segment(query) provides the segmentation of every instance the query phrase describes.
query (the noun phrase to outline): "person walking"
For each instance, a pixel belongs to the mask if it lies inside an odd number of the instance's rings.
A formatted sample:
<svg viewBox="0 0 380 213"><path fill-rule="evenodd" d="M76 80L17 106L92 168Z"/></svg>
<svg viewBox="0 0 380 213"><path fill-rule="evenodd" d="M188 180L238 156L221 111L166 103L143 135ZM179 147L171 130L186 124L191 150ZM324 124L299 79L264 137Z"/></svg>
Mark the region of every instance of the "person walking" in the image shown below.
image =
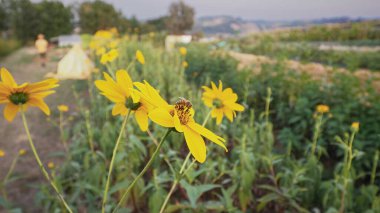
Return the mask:
<svg viewBox="0 0 380 213"><path fill-rule="evenodd" d="M43 34L39 34L35 43L35 46L37 50L40 57L41 66L44 67L46 66L47 59L46 58L48 46L48 42L45 38Z"/></svg>

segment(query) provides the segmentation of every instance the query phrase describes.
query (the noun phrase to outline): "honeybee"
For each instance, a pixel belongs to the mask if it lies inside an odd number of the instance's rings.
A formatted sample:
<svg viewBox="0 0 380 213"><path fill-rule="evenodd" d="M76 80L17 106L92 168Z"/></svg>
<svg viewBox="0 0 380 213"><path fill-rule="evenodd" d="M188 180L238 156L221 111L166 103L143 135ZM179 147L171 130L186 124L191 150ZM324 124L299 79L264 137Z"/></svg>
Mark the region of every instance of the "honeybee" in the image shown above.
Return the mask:
<svg viewBox="0 0 380 213"><path fill-rule="evenodd" d="M176 105L183 106L187 108L191 108L192 106L191 102L186 99L182 97L179 97L179 99L176 103Z"/></svg>

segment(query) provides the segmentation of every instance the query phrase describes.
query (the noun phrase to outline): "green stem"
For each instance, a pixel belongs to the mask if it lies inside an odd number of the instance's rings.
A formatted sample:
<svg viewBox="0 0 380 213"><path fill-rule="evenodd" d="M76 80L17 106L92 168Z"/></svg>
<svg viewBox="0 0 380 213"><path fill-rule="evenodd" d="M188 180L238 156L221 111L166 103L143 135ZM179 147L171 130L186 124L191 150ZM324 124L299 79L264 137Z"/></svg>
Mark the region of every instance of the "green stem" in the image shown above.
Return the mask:
<svg viewBox="0 0 380 213"><path fill-rule="evenodd" d="M9 178L13 172L13 169L14 171L15 165L16 165L20 155L18 154L14 159L12 162L12 163L9 170L8 171L8 172L3 181L3 185L5 186Z"/></svg>
<svg viewBox="0 0 380 213"><path fill-rule="evenodd" d="M24 111L24 109L20 109L24 126L29 142L31 149L39 166L41 171L54 190L69 213L72 213L72 211L64 199L64 198L59 191L58 188L51 179L48 173L43 165L37 152L31 137L28 126Z"/></svg>
<svg viewBox="0 0 380 213"><path fill-rule="evenodd" d="M353 158L352 151L354 138L356 133L356 131L354 131L351 135L348 143L348 147L346 152L346 156L348 156L344 158L347 159L345 167L343 171L343 187L341 195L341 201L340 206L339 213L344 213L345 207L345 202L346 192L347 188L348 180L350 177L350 170Z"/></svg>
<svg viewBox="0 0 380 213"><path fill-rule="evenodd" d="M191 153L189 152L185 159L185 160L182 165L178 176L174 181L172 186L161 207L160 212L161 213L163 213L167 205L169 200L180 180L188 171L190 167L191 168L195 162L193 159L193 161L187 169L185 171L185 166L186 166L189 159L191 155ZM203 128L205 126L207 122L210 117L211 113L213 109L211 109L207 115L203 123L202 124Z"/></svg>
<svg viewBox="0 0 380 213"><path fill-rule="evenodd" d="M105 211L105 206L107 202L109 187L113 169L114 165L114 163L118 148L120 144L126 125L127 122L131 111L129 111L127 116L125 116L125 117L122 124L119 135L114 148L112 158L110 164L110 169L109 167L108 175L105 188L103 195L102 209L102 213L106 212Z"/></svg>
<svg viewBox="0 0 380 213"><path fill-rule="evenodd" d="M64 137L63 122L63 112L60 111L59 120L59 125L61 140L64 147L67 153L69 151L68 146L66 142Z"/></svg>
<svg viewBox="0 0 380 213"><path fill-rule="evenodd" d="M310 156L313 156L315 153L317 145L318 138L320 133L320 129L322 124L323 115L317 115L319 116L317 122L315 126L315 132L314 132L312 145L311 154Z"/></svg>
<svg viewBox="0 0 380 213"><path fill-rule="evenodd" d="M374 185L376 176L376 172L379 156L379 151L376 151L376 153L374 157L374 159L371 175L371 182L370 180L371 185Z"/></svg>
<svg viewBox="0 0 380 213"><path fill-rule="evenodd" d="M133 188L134 186L137 182L145 173L151 165L158 154L161 147L162 147L163 143L171 131L169 128L161 140L153 154L148 162L143 169L133 181L129 186L126 191L123 195L113 212L117 212L120 207L124 202L127 197L127 196Z"/></svg>
<svg viewBox="0 0 380 213"><path fill-rule="evenodd" d="M90 114L89 110L86 110L85 113L85 117L86 127L88 135L88 140L89 146L93 154L95 152L94 150L93 139L93 135L91 125Z"/></svg>

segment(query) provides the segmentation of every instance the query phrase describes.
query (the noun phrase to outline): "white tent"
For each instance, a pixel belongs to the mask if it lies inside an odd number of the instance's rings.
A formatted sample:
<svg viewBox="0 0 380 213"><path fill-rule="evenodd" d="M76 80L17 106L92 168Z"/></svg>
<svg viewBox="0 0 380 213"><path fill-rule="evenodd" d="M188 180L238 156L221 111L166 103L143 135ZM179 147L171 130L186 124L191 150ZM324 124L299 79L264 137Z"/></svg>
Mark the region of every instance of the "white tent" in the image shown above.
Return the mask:
<svg viewBox="0 0 380 213"><path fill-rule="evenodd" d="M58 64L57 74L53 77L55 77L59 79L87 79L90 75L94 68L92 61L88 58L86 54L80 46L81 45L74 45L72 49L64 56Z"/></svg>

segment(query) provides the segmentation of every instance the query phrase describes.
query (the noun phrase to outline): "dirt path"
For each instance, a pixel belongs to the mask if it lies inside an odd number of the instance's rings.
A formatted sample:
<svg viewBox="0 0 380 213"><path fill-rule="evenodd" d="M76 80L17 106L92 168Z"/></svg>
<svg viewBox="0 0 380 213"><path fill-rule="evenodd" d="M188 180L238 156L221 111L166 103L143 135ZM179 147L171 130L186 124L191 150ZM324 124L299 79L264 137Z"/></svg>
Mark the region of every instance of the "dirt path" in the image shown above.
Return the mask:
<svg viewBox="0 0 380 213"><path fill-rule="evenodd" d="M330 66L326 66L318 63L301 63L297 61L293 60L285 60L284 63L288 69L308 74L315 79L328 79L334 74L339 72L341 73L345 73L349 75L354 75L359 78L362 83L365 84L370 80L371 80L373 87L380 93L380 71L372 71L364 69L360 69L353 72L343 68L334 68ZM261 65L266 64L273 64L277 63L277 60L264 56L242 53L231 51L230 50L229 55L239 61L238 69L242 69L245 68L252 69L253 73L260 73L262 69Z"/></svg>
<svg viewBox="0 0 380 213"><path fill-rule="evenodd" d="M9 168L14 157L21 148L27 150L27 154L18 160L13 177L18 177L18 179L8 184L6 188L8 199L15 207L22 208L24 212L41 212L36 207L35 203L36 195L40 183L45 181L31 152L23 126L20 114L12 123L8 123L3 116L3 110L4 106L0 106L0 149L4 150L7 154L2 158L0 158L0 182L4 178ZM0 66L6 67L14 76L18 83L27 82L33 82L42 80L44 75L49 72L55 72L58 61L62 56L66 50L59 49L51 50L49 54L49 61L45 69L41 67L36 56L33 48L26 47L19 50L0 61ZM59 140L59 133L58 128L47 122L47 118L38 108L30 108L27 113L27 117L34 142L45 166L50 162L54 162L57 166L62 159L54 155L54 153L63 152L63 147ZM63 103L67 100L73 99L70 87L71 82L61 82L56 94L49 96L46 100L52 112L50 119L57 120L57 113L56 106ZM6 212L1 206L0 207L0 212Z"/></svg>

